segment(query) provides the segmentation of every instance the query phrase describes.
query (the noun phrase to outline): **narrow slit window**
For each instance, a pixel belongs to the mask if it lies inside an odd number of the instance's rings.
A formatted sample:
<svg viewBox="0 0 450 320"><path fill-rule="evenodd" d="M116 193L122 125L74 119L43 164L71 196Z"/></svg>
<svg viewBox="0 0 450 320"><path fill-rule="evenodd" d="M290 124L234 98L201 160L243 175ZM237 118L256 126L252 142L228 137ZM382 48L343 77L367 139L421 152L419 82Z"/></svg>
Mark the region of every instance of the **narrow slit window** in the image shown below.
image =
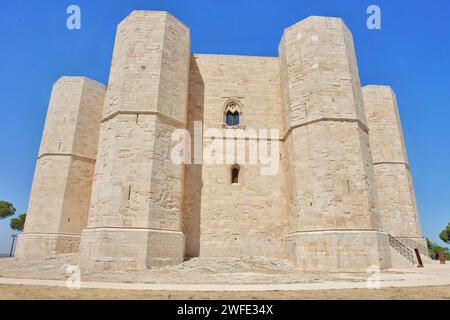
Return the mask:
<svg viewBox="0 0 450 320"><path fill-rule="evenodd" d="M233 166L231 170L231 183L234 184L238 184L239 182L239 176L240 170L239 166Z"/></svg>

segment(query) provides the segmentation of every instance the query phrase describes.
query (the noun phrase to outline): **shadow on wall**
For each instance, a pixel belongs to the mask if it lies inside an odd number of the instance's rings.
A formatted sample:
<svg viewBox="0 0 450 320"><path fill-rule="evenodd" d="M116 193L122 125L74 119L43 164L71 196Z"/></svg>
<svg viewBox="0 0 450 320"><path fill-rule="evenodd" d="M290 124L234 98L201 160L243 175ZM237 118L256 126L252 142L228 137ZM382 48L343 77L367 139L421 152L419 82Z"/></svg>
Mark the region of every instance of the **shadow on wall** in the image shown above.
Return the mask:
<svg viewBox="0 0 450 320"><path fill-rule="evenodd" d="M202 168L202 164L185 165L184 182L184 202L182 221L182 226L186 239L185 257L198 257L200 254L200 244L201 196L203 185ZM194 122L199 121L204 122L204 90L205 92L204 82L197 64L195 57L191 55L188 108L187 127L191 134L191 141L194 142ZM192 164L194 159L194 147L192 142L191 146Z"/></svg>

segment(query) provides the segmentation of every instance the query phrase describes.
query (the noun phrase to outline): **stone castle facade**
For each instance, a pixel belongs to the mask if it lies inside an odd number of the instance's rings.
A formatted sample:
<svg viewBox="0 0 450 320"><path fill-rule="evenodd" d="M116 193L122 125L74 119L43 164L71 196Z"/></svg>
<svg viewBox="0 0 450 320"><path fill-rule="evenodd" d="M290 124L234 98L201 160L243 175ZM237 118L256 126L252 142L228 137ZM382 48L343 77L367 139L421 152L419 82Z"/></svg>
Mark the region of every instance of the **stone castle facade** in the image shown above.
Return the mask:
<svg viewBox="0 0 450 320"><path fill-rule="evenodd" d="M395 95L389 86L368 86L361 88L352 36L342 19L312 16L286 29L279 45L279 57L261 57L191 54L189 28L167 12L133 11L118 27L108 87L82 77L63 77L54 84L34 178L25 230L19 238L16 255L20 259L37 259L56 254L79 252L82 270L134 270L160 265L181 263L186 257L228 257L261 256L291 260L304 270L364 270L373 264L383 268L416 262L409 257L412 250L423 246L414 192ZM187 128L193 136L196 121L223 133L240 128L279 129L279 136L260 138L279 145L279 169L274 175L261 175L260 164L175 164L170 156L174 143L171 137L175 129ZM204 135L193 139L205 145L219 138Z"/></svg>

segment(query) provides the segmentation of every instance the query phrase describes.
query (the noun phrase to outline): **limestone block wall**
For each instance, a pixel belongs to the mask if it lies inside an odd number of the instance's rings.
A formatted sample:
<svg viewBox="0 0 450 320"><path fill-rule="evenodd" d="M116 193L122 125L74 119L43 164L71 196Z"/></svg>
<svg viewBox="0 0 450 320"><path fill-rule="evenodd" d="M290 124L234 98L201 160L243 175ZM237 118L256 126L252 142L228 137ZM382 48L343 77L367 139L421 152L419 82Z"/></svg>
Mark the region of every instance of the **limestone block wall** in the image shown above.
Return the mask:
<svg viewBox="0 0 450 320"><path fill-rule="evenodd" d="M231 163L213 164L198 164L186 165L186 172L184 201L183 229L186 236L186 256L215 257L264 256L285 258L284 241L284 233L287 225L286 184L283 165L272 175L261 175L261 164L241 164L238 185L231 184ZM246 129L253 129L258 136L261 129L282 129L282 123L279 68L278 59L271 57L255 57L194 54L191 60L191 67L189 93L188 127L193 137L195 121L199 122L204 134L200 138L200 143L205 147L211 144L214 138L219 139L234 130L223 128L224 122L223 116L224 105L228 99L233 98L242 105L241 125ZM245 149L246 159L249 159L249 143L247 140ZM275 157L282 160L282 146ZM207 134L207 129L216 129L217 133ZM224 143L222 149L225 155L226 148ZM274 142L281 144L277 136Z"/></svg>
<svg viewBox="0 0 450 320"><path fill-rule="evenodd" d="M286 147L289 161L288 174L290 217L290 233L287 237L287 250L292 259L303 269L350 270L363 270L372 265L379 265L383 268L390 265L387 235L379 231L379 216L373 166L365 114L352 36L340 18L310 17L286 29L280 45L280 59Z"/></svg>
<svg viewBox="0 0 450 320"><path fill-rule="evenodd" d="M19 237L16 253L17 258L40 258L59 253L78 252L81 230L86 226L89 206L101 115L105 92L105 86L89 79L78 77L63 77L54 84L35 172L24 233Z"/></svg>
<svg viewBox="0 0 450 320"><path fill-rule="evenodd" d="M387 86L371 86L363 87L364 100L370 132L370 142L373 154L376 183L378 190L379 204L381 219L381 226L383 230L396 237L411 237L422 238L413 184L405 146L402 128L395 95L391 88Z"/></svg>
<svg viewBox="0 0 450 320"><path fill-rule="evenodd" d="M189 29L167 12L135 11L118 26L110 77L101 127L99 147L88 225L82 234L81 253L81 267L86 270L144 269L150 266L182 262L184 255L184 236L181 230L181 220L184 171L183 166L175 165L169 157L172 147L171 134L175 129L186 127L190 48Z"/></svg>
<svg viewBox="0 0 450 320"><path fill-rule="evenodd" d="M352 35L340 18L310 17L286 29L279 47L279 57L259 57L191 54L189 28L166 12L134 11L118 25L108 87L85 78L63 77L54 85L34 178L25 232L19 238L16 256L30 258L79 251L82 270L133 270L182 262L185 257L234 257L261 256L292 259L303 270L363 271L373 264L385 268L399 261L398 255L392 258L387 233L423 244L412 183L395 96L389 87L371 86L361 89ZM178 141L171 141L175 129L187 129L192 137L191 164L179 165L172 161L171 154ZM244 164L237 159L226 162L227 149L223 139L239 131L245 135L236 137L233 145L245 140L244 149L232 151L236 155L246 155ZM224 112L229 101L238 104L241 113L239 127L230 128L225 125ZM275 154L276 168L269 176L260 170L270 164L261 163L260 142L268 142L268 155ZM221 145L224 157L221 162L209 163L204 155L212 144ZM237 162L240 166L239 183L231 183L231 169ZM250 154L256 150L257 163L250 163ZM271 129L279 130L275 136L271 136Z"/></svg>

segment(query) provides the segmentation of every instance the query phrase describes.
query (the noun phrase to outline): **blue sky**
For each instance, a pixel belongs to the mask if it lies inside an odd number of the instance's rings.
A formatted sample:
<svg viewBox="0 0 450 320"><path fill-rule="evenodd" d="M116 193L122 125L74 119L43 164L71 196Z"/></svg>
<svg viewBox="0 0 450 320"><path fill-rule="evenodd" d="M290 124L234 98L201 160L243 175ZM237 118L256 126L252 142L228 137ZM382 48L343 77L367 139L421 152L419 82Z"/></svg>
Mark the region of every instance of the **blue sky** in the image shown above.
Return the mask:
<svg viewBox="0 0 450 320"><path fill-rule="evenodd" d="M193 53L211 53L276 56L283 29L310 15L338 16L344 19L354 36L362 84L389 84L396 90L414 180L424 235L441 244L438 234L450 220L450 125L450 0L412 1L356 0L294 0L226 0L221 1L203 0L126 0L46 0L0 0L0 36L1 41L0 60L0 94L1 100L0 151L0 199L14 203L18 214L26 212L29 194L52 84L62 75L85 76L107 83L116 25L134 9L167 10L191 28L192 49ZM72 32L66 28L66 8L73 4L80 6L82 13L82 30ZM366 26L366 9L371 3L380 6L382 14L382 30L369 30ZM11 240L8 220L0 221L0 253L9 252Z"/></svg>

